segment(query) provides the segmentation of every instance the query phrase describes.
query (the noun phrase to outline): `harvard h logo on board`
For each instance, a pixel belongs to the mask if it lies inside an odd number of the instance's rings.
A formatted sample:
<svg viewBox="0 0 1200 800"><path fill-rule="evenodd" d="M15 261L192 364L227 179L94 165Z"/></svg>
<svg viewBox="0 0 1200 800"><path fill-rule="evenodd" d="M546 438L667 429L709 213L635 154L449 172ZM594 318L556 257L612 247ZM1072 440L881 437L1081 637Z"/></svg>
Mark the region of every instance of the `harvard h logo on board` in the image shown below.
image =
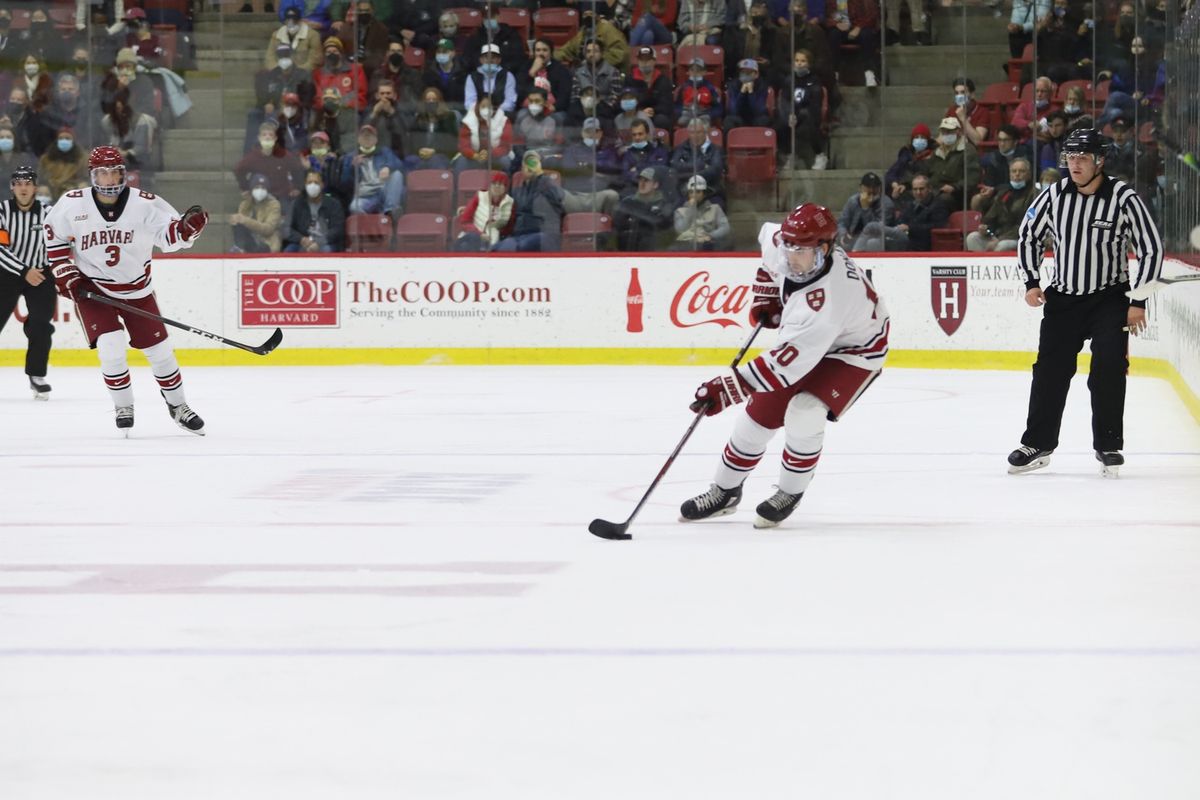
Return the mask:
<svg viewBox="0 0 1200 800"><path fill-rule="evenodd" d="M952 336L961 325L967 310L967 267L938 267L931 267L931 305L937 323L948 336Z"/></svg>

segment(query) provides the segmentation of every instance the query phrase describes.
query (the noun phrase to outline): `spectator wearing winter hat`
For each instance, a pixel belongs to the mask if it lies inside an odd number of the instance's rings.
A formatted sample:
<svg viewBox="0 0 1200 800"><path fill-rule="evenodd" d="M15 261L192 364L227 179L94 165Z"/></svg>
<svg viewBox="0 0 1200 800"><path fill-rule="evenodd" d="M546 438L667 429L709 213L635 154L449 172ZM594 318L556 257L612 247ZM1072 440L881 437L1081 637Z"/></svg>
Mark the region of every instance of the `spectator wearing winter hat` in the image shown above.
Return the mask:
<svg viewBox="0 0 1200 800"><path fill-rule="evenodd" d="M726 88L726 114L723 128L727 132L737 127L767 127L771 124L767 104L768 85L761 77L758 63L754 59L748 58L739 61L737 76L728 80Z"/></svg>
<svg viewBox="0 0 1200 800"><path fill-rule="evenodd" d="M502 238L511 234L515 223L513 198L508 194L508 177L503 171L493 171L488 188L476 192L457 217L462 232L454 243L453 250L463 252L477 252L491 250Z"/></svg>
<svg viewBox="0 0 1200 800"><path fill-rule="evenodd" d="M707 79L705 62L699 58L695 58L690 62L687 80L680 86L675 96L675 123L682 126L694 119L703 119L714 127L718 127L724 114L724 108L719 89Z"/></svg>
<svg viewBox="0 0 1200 800"><path fill-rule="evenodd" d="M311 71L317 69L323 63L323 56L319 33L301 18L301 12L299 6L292 6L284 11L283 23L272 35L267 45L264 61L265 68L269 70L275 67L283 57L290 58L299 69ZM280 55L280 45L288 47L286 56Z"/></svg>
<svg viewBox="0 0 1200 800"><path fill-rule="evenodd" d="M368 97L368 81L362 66L349 60L343 53L343 45L340 39L331 35L323 42L324 64L313 72L313 81L318 95L323 98L327 89L334 88L341 97L341 105L359 112L366 110Z"/></svg>
<svg viewBox="0 0 1200 800"><path fill-rule="evenodd" d="M269 192L267 178L260 174L253 174L249 180L250 194L242 200L236 212L230 216L234 245L232 252L261 253L281 251L282 242L279 230L282 218L281 205Z"/></svg>
<svg viewBox="0 0 1200 800"><path fill-rule="evenodd" d="M113 70L104 79L101 84L100 100L102 113L108 113L111 109L112 99L116 92L123 87L128 89L132 108L138 113L146 113L158 119L155 113L154 92L155 88L153 82L143 69L139 69L137 57L134 50L130 48L123 48L117 54Z"/></svg>
<svg viewBox="0 0 1200 800"><path fill-rule="evenodd" d="M148 67L159 66L165 53L158 36L154 34L144 9L133 7L126 10L124 22L126 34L124 43L126 47L133 48L140 61Z"/></svg>
<svg viewBox="0 0 1200 800"><path fill-rule="evenodd" d="M677 237L670 249L674 251L709 251L730 249L732 242L732 229L723 209L709 198L707 181L702 176L696 175L689 179L686 185L687 199L674 213L673 223Z"/></svg>
<svg viewBox="0 0 1200 800"><path fill-rule="evenodd" d="M923 123L918 123L912 127L909 141L899 149L895 161L885 174L885 184L890 197L895 201L908 190L913 174L927 173L928 160L933 154L931 130Z"/></svg>
<svg viewBox="0 0 1200 800"><path fill-rule="evenodd" d="M277 58L274 66L268 69L259 70L254 77L255 105L248 113L245 146L246 152L254 147L258 128L262 122L277 118L281 112L283 94L294 93L299 97L301 109L308 109L313 103L316 91L311 79L311 74L296 63L291 46L285 43L278 43L275 48Z"/></svg>

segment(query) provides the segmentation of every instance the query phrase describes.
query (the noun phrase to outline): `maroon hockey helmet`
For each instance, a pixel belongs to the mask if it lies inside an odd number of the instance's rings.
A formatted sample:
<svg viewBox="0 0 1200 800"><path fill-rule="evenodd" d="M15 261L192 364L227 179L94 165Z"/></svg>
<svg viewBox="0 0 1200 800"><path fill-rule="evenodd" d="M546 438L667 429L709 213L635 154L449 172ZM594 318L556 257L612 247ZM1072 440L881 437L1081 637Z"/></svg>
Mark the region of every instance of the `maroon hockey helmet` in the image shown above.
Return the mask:
<svg viewBox="0 0 1200 800"><path fill-rule="evenodd" d="M786 246L814 248L825 242L834 242L837 234L837 223L832 211L814 203L804 203L797 207L785 218L780 231L781 243Z"/></svg>
<svg viewBox="0 0 1200 800"><path fill-rule="evenodd" d="M94 147L89 156L89 169L93 188L100 194L110 196L118 196L125 187L126 177L126 168L125 161L120 151L115 147L107 145ZM109 184L101 185L97 179L99 173L105 173L114 170L119 170L119 181L115 184Z"/></svg>

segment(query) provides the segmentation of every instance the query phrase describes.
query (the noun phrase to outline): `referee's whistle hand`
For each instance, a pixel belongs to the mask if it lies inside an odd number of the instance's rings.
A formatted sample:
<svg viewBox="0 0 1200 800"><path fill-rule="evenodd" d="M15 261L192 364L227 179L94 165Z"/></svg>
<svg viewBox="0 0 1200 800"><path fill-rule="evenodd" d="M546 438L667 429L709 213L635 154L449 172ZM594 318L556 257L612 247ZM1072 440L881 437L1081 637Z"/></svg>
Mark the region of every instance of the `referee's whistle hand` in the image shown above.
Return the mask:
<svg viewBox="0 0 1200 800"><path fill-rule="evenodd" d="M47 279L41 269L35 268L28 270L24 280L32 286L37 286Z"/></svg>
<svg viewBox="0 0 1200 800"><path fill-rule="evenodd" d="M1045 303L1045 298L1042 289L1037 287L1027 290L1025 297L1027 304L1032 307L1039 307Z"/></svg>
<svg viewBox="0 0 1200 800"><path fill-rule="evenodd" d="M1130 333L1136 336L1141 334L1144 330L1146 325L1146 310L1140 307L1130 306L1127 313L1127 328Z"/></svg>

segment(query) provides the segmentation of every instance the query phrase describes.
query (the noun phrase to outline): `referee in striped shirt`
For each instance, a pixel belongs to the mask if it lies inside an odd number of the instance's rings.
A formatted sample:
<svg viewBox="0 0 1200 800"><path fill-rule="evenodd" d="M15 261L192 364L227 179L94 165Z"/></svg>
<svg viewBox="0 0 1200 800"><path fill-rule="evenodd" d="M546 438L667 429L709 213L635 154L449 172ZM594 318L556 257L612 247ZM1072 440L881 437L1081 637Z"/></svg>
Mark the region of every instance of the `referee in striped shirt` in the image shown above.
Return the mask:
<svg viewBox="0 0 1200 800"><path fill-rule="evenodd" d="M1092 406L1093 449L1105 476L1114 477L1123 462L1123 426L1129 333L1140 334L1146 323L1145 301L1130 301L1125 293L1159 278L1164 249L1147 207L1130 185L1102 173L1109 140L1094 129L1079 129L1068 134L1060 155L1060 164L1070 175L1041 192L1027 212L1019 232L1018 257L1027 290L1025 300L1031 307L1043 306L1038 353L1033 369L1027 424L1020 447L1009 455L1009 473L1018 474L1045 467L1058 443L1063 411L1078 355L1086 339L1091 339L1092 362L1088 383ZM1048 233L1055 242L1055 262L1049 286L1042 292L1039 272ZM1131 268L1127 252L1132 245L1137 265Z"/></svg>
<svg viewBox="0 0 1200 800"><path fill-rule="evenodd" d="M5 326L21 295L25 297L28 315L24 324L24 332L28 340L25 371L36 399L47 400L51 388L45 379L54 328L51 321L55 310L56 294L53 281L43 271L47 263L42 225L48 207L35 199L37 174L31 167L23 166L13 171L11 178L13 198L0 203L0 331Z"/></svg>

